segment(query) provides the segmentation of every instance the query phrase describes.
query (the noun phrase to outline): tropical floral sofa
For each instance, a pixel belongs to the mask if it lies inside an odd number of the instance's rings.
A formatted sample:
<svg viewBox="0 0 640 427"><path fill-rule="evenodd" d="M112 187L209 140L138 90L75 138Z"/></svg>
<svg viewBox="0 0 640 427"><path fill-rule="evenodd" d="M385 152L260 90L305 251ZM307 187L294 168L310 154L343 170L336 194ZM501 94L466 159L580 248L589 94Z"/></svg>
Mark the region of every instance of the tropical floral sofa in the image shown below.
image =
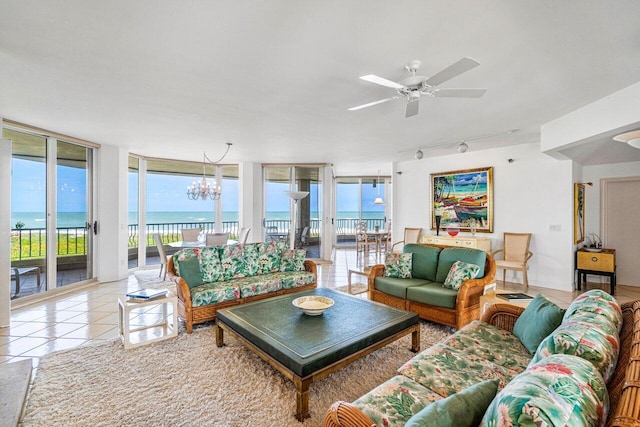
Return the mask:
<svg viewBox="0 0 640 427"><path fill-rule="evenodd" d="M194 324L214 320L218 309L278 295L312 289L317 286L317 272L315 263L305 259L306 250L288 250L285 244L273 242L262 242L199 248L189 248L178 251L168 260L167 271L171 280L176 284L178 300L178 316L185 321L187 333L191 333Z"/></svg>
<svg viewBox="0 0 640 427"><path fill-rule="evenodd" d="M592 290L576 298L565 312L538 295L527 309L500 303L489 308L481 320L472 322L442 342L431 347L410 360L397 371L397 375L351 403L335 402L324 417L324 427L406 426L532 426L640 426L640 300L619 306L615 299L602 291Z"/></svg>
<svg viewBox="0 0 640 427"><path fill-rule="evenodd" d="M421 318L460 329L473 320L480 319L480 305L479 300L484 291L484 287L493 282L496 270L495 262L491 255L477 249L455 248L434 245L408 244L404 246L402 254L388 254L384 264L374 265L371 269L368 282L368 295L370 300L375 301L417 313ZM449 285L450 278L453 283Z"/></svg>

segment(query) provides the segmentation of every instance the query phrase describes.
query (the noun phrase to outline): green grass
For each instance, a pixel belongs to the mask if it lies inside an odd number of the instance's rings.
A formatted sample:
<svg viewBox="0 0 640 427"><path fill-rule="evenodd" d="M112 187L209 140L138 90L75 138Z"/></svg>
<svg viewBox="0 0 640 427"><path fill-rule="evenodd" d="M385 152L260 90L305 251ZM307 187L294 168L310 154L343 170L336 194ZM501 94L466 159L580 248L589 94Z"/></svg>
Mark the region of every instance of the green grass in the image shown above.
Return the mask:
<svg viewBox="0 0 640 427"><path fill-rule="evenodd" d="M46 237L43 235L31 236L31 238L23 235L20 240L17 235L11 237L11 247L10 252L12 261L29 259L44 258L46 253ZM58 238L56 256L65 256L86 255L86 240L85 236L72 237L61 234Z"/></svg>

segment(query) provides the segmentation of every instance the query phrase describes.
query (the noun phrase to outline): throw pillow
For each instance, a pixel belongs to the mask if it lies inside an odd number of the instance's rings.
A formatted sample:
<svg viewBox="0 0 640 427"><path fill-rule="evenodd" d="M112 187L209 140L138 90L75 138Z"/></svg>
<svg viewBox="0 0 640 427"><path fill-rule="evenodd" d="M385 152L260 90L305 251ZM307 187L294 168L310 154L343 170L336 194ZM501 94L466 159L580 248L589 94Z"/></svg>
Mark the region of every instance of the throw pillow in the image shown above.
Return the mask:
<svg viewBox="0 0 640 427"><path fill-rule="evenodd" d="M281 257L282 250L277 247L276 242L263 242L258 244L258 252L259 256L258 261L259 265L258 274L268 274L280 271Z"/></svg>
<svg viewBox="0 0 640 427"><path fill-rule="evenodd" d="M475 427L479 425L484 414L497 393L499 380L493 379L478 383L446 398L435 402L424 408L408 420L404 427L446 427L450 426L463 427Z"/></svg>
<svg viewBox="0 0 640 427"><path fill-rule="evenodd" d="M541 295L537 294L518 319L515 324L513 329L513 333L527 349L531 354L535 353L541 341L557 328L561 324L565 311Z"/></svg>
<svg viewBox="0 0 640 427"><path fill-rule="evenodd" d="M384 277L403 278L411 278L413 253L387 253L385 259Z"/></svg>
<svg viewBox="0 0 640 427"><path fill-rule="evenodd" d="M304 262L306 254L306 250L302 249L297 249L293 250L287 250L283 251L280 263L280 272L287 272L304 271Z"/></svg>
<svg viewBox="0 0 640 427"><path fill-rule="evenodd" d="M194 257L190 257L177 261L180 269L180 275L186 282L189 288L192 288L203 284L202 276L200 268L200 264L198 259Z"/></svg>
<svg viewBox="0 0 640 427"><path fill-rule="evenodd" d="M459 289L464 281L475 278L478 274L481 268L477 265L468 263L461 261L456 261L451 267L449 272L444 282L444 287L455 290Z"/></svg>

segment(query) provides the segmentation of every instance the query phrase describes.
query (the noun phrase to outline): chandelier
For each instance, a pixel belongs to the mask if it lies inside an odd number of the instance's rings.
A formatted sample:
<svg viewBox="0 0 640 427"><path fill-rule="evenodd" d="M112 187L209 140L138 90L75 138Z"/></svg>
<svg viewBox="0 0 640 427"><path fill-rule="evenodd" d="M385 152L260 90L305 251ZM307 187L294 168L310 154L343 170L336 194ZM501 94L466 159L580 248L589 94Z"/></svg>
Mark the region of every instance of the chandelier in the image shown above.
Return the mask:
<svg viewBox="0 0 640 427"><path fill-rule="evenodd" d="M227 147L225 152L219 160L215 161L211 161L205 153L203 153L203 172L202 179L199 183L195 181L189 186L187 188L187 195L190 200L196 200L200 199L205 200L209 199L216 200L220 198L222 194L220 185L216 181L214 177L212 185L207 182L206 173L206 163L216 164L223 160L229 151L232 143L226 143Z"/></svg>

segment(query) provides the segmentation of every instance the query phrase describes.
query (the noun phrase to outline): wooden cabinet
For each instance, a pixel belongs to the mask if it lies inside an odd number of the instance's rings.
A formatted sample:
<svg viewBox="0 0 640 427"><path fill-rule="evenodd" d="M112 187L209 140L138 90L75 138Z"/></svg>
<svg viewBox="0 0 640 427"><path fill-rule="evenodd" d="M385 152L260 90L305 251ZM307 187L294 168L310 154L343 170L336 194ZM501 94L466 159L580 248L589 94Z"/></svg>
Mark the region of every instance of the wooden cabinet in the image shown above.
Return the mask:
<svg viewBox="0 0 640 427"><path fill-rule="evenodd" d="M614 272L616 264L615 261L615 249L602 249L602 252L590 252L583 250L579 250L577 253L577 268L583 270L587 270L609 272Z"/></svg>
<svg viewBox="0 0 640 427"><path fill-rule="evenodd" d="M583 280L586 285L586 274L606 276L610 278L610 294L614 295L615 291L616 279L615 249L604 249L600 252L591 252L581 249L576 252L576 269L578 274L577 281L577 289L581 290Z"/></svg>
<svg viewBox="0 0 640 427"><path fill-rule="evenodd" d="M445 246L479 249L489 253L491 249L491 241L489 238L485 238L458 236L454 237L446 236L427 235L423 236L422 243L425 244L431 244Z"/></svg>

